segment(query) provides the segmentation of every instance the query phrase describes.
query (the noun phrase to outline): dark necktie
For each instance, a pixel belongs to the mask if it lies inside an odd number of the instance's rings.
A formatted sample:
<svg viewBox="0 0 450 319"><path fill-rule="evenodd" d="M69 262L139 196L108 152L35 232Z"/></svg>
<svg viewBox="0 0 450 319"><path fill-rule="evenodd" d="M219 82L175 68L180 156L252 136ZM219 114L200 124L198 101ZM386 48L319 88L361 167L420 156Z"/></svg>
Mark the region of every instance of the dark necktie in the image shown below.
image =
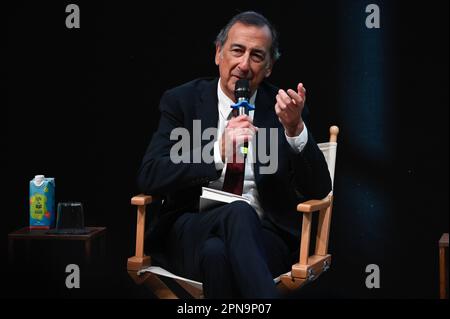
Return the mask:
<svg viewBox="0 0 450 319"><path fill-rule="evenodd" d="M223 191L236 194L238 195L242 195L244 178L245 167L245 163L228 163L227 165L224 182L223 187Z"/></svg>
<svg viewBox="0 0 450 319"><path fill-rule="evenodd" d="M238 195L242 195L243 189L244 180L245 166L245 157L241 164L236 161L236 154L234 154L232 162L227 163L225 176L223 186L223 191L236 194ZM233 110L233 114L235 115L236 110Z"/></svg>

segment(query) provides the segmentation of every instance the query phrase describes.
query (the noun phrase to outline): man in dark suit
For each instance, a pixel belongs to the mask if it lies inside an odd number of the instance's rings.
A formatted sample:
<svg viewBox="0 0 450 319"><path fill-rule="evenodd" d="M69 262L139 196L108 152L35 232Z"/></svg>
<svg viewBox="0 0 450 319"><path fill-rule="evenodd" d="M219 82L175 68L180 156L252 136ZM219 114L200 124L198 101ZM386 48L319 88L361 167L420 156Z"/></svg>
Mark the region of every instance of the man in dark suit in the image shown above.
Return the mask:
<svg viewBox="0 0 450 319"><path fill-rule="evenodd" d="M267 19L256 12L243 12L232 18L217 36L215 61L219 68L220 79L198 79L168 91L163 96L160 103L161 119L143 160L138 179L139 186L144 193L163 196L161 209L147 239L150 253L162 252L169 268L178 275L202 281L206 298L242 297L247 298L271 298L278 297L273 278L289 270L298 253L300 233L300 216L296 211L296 204L311 198L324 198L331 190L331 183L325 160L304 122L306 114L304 107L306 90L300 82L296 90L279 90L264 81L268 77L279 54L277 34ZM272 152L269 163L258 154L253 162L247 159L245 166L245 180L241 186L242 194L250 203L239 201L198 213L199 197L203 186L221 189L234 152L228 152L227 142L236 145L246 141L250 148L261 145ZM248 115L232 116L230 105L236 102L234 91L238 79L248 79L251 93L250 103L256 106ZM174 147L179 141L173 132L178 128L184 128L192 138L174 153ZM200 120L201 129L214 128L215 136L200 139L196 120ZM276 169L269 173L263 169L275 164ZM174 161L174 154L183 157L183 161ZM198 154L207 155L198 160Z"/></svg>

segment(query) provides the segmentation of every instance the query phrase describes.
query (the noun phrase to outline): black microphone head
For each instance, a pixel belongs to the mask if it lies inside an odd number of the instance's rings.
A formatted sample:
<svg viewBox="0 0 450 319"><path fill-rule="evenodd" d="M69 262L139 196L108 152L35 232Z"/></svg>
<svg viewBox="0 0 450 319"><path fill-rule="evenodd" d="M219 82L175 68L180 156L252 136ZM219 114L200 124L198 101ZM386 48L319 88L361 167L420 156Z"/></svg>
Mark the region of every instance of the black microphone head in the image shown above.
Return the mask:
<svg viewBox="0 0 450 319"><path fill-rule="evenodd" d="M250 99L250 91L249 80L247 79L240 79L236 82L235 87L235 97L237 101L241 98L248 100Z"/></svg>

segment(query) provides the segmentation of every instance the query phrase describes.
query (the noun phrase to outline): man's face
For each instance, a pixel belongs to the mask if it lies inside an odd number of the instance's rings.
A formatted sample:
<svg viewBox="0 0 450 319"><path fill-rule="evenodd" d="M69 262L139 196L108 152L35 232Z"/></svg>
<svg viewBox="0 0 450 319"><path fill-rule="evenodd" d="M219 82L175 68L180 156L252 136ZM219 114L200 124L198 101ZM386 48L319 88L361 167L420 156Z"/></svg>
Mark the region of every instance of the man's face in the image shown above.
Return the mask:
<svg viewBox="0 0 450 319"><path fill-rule="evenodd" d="M261 27L246 25L238 22L231 27L226 41L222 47L218 45L216 47L215 64L219 66L219 70L221 81L221 87L223 91L230 99L235 100L234 94L235 84L238 79L249 79L251 92L253 94L264 78L270 75L272 68L272 64L270 54L270 48L272 43L271 32L267 26Z"/></svg>

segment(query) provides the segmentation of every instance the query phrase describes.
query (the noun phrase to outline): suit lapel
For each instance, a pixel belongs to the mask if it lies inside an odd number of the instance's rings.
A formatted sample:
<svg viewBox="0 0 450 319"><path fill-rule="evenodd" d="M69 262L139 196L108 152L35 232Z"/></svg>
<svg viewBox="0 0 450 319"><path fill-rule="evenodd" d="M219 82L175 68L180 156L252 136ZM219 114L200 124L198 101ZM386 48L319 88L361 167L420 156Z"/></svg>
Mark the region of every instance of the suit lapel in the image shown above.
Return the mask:
<svg viewBox="0 0 450 319"><path fill-rule="evenodd" d="M208 128L217 128L218 118L218 104L217 89L218 79L207 82L201 90L200 100L197 106L198 110L199 117L202 121L201 123L202 131Z"/></svg>
<svg viewBox="0 0 450 319"><path fill-rule="evenodd" d="M275 102L266 89L264 84L261 84L258 90L255 103L255 110L253 122L255 126L260 127L272 127L273 119L271 115L273 113L273 109Z"/></svg>
<svg viewBox="0 0 450 319"><path fill-rule="evenodd" d="M273 110L275 102L274 98L270 96L269 91L263 82L258 89L255 104L255 110L253 122L256 127L260 127L265 129L266 144L265 147L266 153L269 145L270 137L270 128L275 127L274 122L273 116L274 110ZM258 132L255 139L256 161L254 165L254 169L255 181L257 185L260 180L261 176L259 173L261 163L260 162L258 154L259 136L264 132Z"/></svg>

